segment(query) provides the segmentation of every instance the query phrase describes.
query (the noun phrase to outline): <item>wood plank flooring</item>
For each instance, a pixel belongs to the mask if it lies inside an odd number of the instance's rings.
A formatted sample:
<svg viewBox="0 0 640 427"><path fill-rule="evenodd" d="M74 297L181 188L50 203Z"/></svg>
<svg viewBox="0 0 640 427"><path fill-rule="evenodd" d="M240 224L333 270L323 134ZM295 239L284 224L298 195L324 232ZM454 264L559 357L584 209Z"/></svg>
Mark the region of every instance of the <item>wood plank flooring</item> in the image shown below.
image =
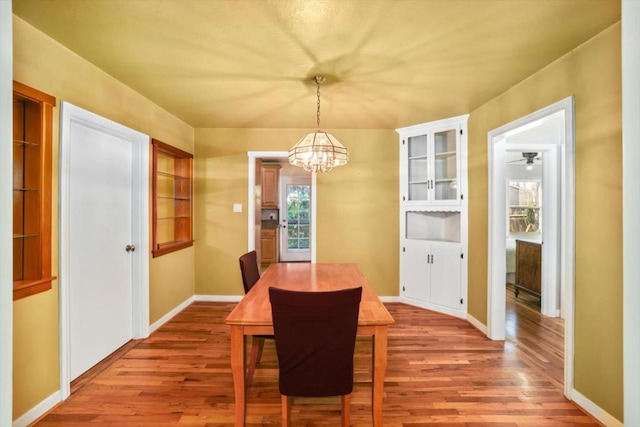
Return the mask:
<svg viewBox="0 0 640 427"><path fill-rule="evenodd" d="M385 426L396 427L444 426L451 427L478 427L599 426L596 422L563 396L561 387L539 362L538 348L509 339L504 342L492 342L466 321L402 304L386 304L397 323L389 329L389 363L385 385L384 416ZM138 343L121 357L87 381L64 402L36 423L37 427L106 425L115 426L232 426L234 413L233 383L229 358L229 328L222 323L235 304L199 302L191 305L148 338ZM280 424L280 397L277 384L277 362L273 345L268 341L252 387L247 390L247 426L276 425ZM357 341L355 383L351 406L353 426L371 426L371 339L364 338ZM340 424L340 402L338 398L323 399L294 399L292 418L294 426L335 426ZM525 327L517 339L523 338L528 333Z"/></svg>
<svg viewBox="0 0 640 427"><path fill-rule="evenodd" d="M543 316L540 311L540 302L539 298L525 292L520 292L516 299L514 292L515 288L508 284L506 295L506 340L516 345L529 358L529 362L544 370L561 389L564 382L564 319Z"/></svg>

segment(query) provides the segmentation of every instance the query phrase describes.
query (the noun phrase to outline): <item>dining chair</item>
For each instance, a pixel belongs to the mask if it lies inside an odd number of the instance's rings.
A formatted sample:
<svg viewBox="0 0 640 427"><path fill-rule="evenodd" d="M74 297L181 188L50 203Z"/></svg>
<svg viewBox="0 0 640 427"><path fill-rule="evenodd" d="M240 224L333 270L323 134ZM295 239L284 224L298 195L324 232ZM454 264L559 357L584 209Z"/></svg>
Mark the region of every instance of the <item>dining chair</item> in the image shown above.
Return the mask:
<svg viewBox="0 0 640 427"><path fill-rule="evenodd" d="M350 425L350 398L353 388L354 352L362 287L334 291L314 292L293 291L270 287L269 292L279 369L279 386L282 404L282 427L290 426L291 397L318 397L341 396L342 412L342 426L346 427Z"/></svg>
<svg viewBox="0 0 640 427"><path fill-rule="evenodd" d="M245 294L248 293L260 277L259 268L257 262L257 255L255 250L242 255L239 259L240 268ZM247 387L251 386L256 366L259 364L262 355L265 339L274 339L274 335L253 335L252 338L251 352L246 381Z"/></svg>

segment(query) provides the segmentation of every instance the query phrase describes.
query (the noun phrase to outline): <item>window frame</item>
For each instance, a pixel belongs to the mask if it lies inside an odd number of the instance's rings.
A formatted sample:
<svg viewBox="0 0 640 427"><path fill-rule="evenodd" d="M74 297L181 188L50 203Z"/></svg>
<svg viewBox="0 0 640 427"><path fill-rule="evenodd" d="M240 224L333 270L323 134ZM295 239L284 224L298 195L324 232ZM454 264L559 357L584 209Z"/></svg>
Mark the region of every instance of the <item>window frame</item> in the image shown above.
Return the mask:
<svg viewBox="0 0 640 427"><path fill-rule="evenodd" d="M13 176L14 180L13 261L13 301L52 289L52 281L57 278L51 274L52 240L52 145L53 109L56 105L56 98L14 80L13 85L14 115L13 129ZM32 206L27 213L26 203L27 189L24 182L24 175L36 176L31 180L37 182L36 195L33 205L38 206L35 213ZM25 249L26 244L16 245L16 239L22 239L23 243L27 237L24 230L26 220L31 230L29 234L39 236L39 240L29 249ZM16 118L15 103L20 102L26 106L20 119ZM39 147L36 160L26 154L28 148ZM16 139L16 125L22 126L19 139ZM29 278L24 278L24 270L30 271ZM21 224L19 232L16 231L17 221ZM21 272L17 281L16 279L17 270ZM17 180L21 182L20 187L16 187ZM20 152L15 151L17 147L21 147ZM16 167L16 162L22 163Z"/></svg>
<svg viewBox="0 0 640 427"><path fill-rule="evenodd" d="M152 254L154 258L192 246L194 241L193 236L193 155L156 139L152 139ZM162 196L157 193L162 190L159 183L159 179L166 179L173 180L173 196ZM173 199L173 206L168 207L174 214L165 218L160 215L162 200ZM172 231L173 241L161 240L162 221L172 221L171 225L165 225ZM159 170L159 159L163 156L173 160L173 172ZM164 203L166 209L168 204Z"/></svg>

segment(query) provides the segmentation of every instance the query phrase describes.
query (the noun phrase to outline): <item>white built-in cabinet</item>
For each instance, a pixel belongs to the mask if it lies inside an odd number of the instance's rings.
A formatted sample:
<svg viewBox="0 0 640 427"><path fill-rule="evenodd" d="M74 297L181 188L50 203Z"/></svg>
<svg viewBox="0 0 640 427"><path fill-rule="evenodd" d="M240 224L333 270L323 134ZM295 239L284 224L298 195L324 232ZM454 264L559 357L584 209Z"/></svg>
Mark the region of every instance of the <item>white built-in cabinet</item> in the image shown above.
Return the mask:
<svg viewBox="0 0 640 427"><path fill-rule="evenodd" d="M400 295L406 301L416 305L461 317L466 317L467 271L467 202L465 193L467 182L466 166L467 128L467 115L398 129L400 137Z"/></svg>

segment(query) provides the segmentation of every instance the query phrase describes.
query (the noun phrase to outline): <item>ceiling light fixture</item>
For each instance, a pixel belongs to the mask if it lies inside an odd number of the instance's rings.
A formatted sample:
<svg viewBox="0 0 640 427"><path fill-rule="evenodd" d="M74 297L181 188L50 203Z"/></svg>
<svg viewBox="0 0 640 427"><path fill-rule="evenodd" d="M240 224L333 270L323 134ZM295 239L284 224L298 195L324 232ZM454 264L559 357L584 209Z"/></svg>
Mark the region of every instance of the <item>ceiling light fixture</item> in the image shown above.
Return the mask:
<svg viewBox="0 0 640 427"><path fill-rule="evenodd" d="M530 171L531 170L533 169L534 160L538 154L537 152L523 152L522 155L526 160L526 169Z"/></svg>
<svg viewBox="0 0 640 427"><path fill-rule="evenodd" d="M321 76L315 76L313 79L317 86L317 131L307 134L294 145L289 151L289 160L290 164L301 167L308 172L328 172L334 167L347 164L348 160L348 153L346 148L332 135L320 130L320 85L326 80Z"/></svg>

